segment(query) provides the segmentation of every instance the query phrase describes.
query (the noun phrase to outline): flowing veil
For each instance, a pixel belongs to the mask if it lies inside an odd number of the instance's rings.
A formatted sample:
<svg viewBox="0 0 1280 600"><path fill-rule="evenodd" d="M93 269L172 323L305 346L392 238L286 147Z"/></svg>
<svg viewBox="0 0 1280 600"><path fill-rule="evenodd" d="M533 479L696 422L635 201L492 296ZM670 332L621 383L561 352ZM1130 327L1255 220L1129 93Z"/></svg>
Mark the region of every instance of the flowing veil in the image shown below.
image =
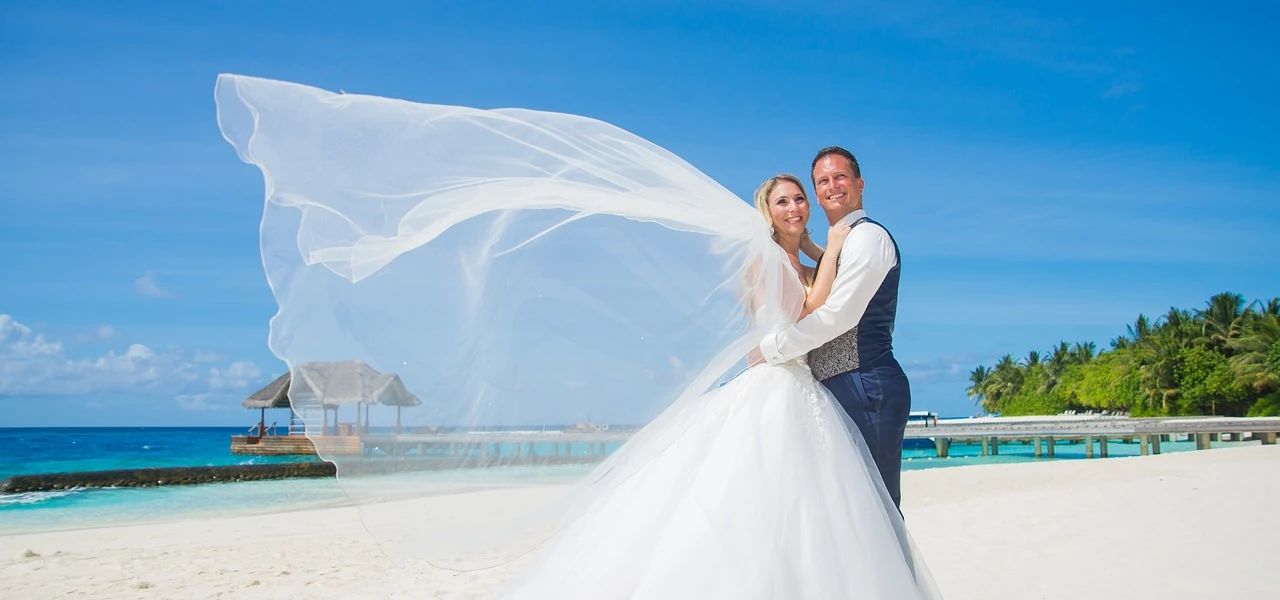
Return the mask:
<svg viewBox="0 0 1280 600"><path fill-rule="evenodd" d="M280 81L222 74L215 89L219 126L242 160L260 168L266 188L260 252L278 308L270 326L270 349L291 368L291 403L322 458L336 463L339 482L387 553L398 561L416 556L446 568L473 569L503 564L534 549L594 486L611 485L653 457L617 451L641 435L677 436L680 411L744 366L742 358L766 332L788 324L805 292L755 209L672 153L614 126L579 116L517 109L483 110L336 93ZM656 418L668 426L641 429ZM660 454L663 441L643 445Z"/></svg>

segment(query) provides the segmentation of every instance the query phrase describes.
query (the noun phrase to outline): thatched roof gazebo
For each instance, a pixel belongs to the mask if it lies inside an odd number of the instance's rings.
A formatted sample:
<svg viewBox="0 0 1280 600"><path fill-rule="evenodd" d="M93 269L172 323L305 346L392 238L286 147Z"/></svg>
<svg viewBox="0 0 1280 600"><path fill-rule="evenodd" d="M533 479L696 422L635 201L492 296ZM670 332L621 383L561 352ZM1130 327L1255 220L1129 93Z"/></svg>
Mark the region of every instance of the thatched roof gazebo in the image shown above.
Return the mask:
<svg viewBox="0 0 1280 600"><path fill-rule="evenodd" d="M335 412L334 423L337 427L337 410L339 406L353 404L357 406L357 431L361 429L360 404L365 406L363 427L368 430L368 405L377 404L397 407L396 432L400 431L401 409L406 406L417 406L423 402L409 391L397 374L382 374L360 360L334 362L312 362L299 365L245 399L241 404L247 408L257 408L263 411L260 429L265 419L265 408L292 408L296 414L307 408L318 408L324 411L323 432L328 433L328 409Z"/></svg>
<svg viewBox="0 0 1280 600"><path fill-rule="evenodd" d="M242 403L245 408L252 409L260 409L260 420L258 428L258 436L265 435L265 409L291 408L288 393L290 381L290 373L286 372L261 389L248 396Z"/></svg>

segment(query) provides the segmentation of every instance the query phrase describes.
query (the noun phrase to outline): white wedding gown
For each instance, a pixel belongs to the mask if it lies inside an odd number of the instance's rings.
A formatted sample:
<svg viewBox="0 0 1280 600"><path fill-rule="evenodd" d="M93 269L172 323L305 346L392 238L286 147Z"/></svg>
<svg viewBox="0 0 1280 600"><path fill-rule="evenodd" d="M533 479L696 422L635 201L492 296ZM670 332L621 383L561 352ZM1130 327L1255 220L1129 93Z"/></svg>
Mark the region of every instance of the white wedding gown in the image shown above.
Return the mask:
<svg viewBox="0 0 1280 600"><path fill-rule="evenodd" d="M870 458L860 433L828 391L812 377L806 364L795 362L780 366L756 366L686 406L674 406L606 462L602 491L544 550L540 562L508 597L515 599L589 598L596 599L911 599L940 597L923 561L916 552Z"/></svg>

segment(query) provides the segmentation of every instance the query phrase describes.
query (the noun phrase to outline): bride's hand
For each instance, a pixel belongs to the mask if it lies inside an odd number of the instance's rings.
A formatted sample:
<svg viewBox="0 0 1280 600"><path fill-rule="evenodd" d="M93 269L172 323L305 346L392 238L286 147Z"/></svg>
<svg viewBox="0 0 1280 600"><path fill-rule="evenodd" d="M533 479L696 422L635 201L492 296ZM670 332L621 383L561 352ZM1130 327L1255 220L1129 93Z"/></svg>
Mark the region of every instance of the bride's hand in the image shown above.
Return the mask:
<svg viewBox="0 0 1280 600"><path fill-rule="evenodd" d="M849 224L838 222L830 228L828 235L828 241L827 250L838 254L852 228Z"/></svg>
<svg viewBox="0 0 1280 600"><path fill-rule="evenodd" d="M825 251L823 247L816 244L810 237L808 229L806 229L802 235L800 249L806 256L815 261L819 261L822 257Z"/></svg>

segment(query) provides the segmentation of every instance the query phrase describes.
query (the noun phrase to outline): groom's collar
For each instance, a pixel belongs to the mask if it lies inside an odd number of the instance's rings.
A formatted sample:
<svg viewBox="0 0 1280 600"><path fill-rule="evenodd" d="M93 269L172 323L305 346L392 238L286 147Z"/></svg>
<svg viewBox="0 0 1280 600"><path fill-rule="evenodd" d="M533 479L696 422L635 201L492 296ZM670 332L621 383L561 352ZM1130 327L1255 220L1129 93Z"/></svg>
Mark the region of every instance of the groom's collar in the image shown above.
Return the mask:
<svg viewBox="0 0 1280 600"><path fill-rule="evenodd" d="M838 222L852 225L860 219L867 217L865 209L858 209L847 215Z"/></svg>

